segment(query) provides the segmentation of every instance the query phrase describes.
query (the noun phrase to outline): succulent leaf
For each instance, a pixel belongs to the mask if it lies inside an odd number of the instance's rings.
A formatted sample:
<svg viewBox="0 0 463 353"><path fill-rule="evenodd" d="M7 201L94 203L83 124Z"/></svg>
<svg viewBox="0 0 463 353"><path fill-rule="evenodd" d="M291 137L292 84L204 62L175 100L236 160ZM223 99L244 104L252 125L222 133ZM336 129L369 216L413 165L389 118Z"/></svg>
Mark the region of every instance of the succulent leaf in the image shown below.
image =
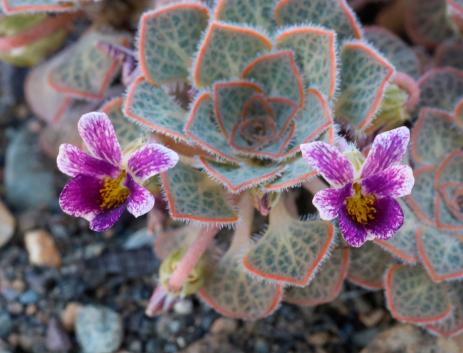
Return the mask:
<svg viewBox="0 0 463 353"><path fill-rule="evenodd" d="M429 70L419 81L419 86L421 93L419 107L430 107L444 110L452 113L461 98L463 90L463 71L449 67L441 68ZM445 91L445 95L441 93Z"/></svg>
<svg viewBox="0 0 463 353"><path fill-rule="evenodd" d="M235 151L231 148L229 143L224 138L215 120L213 99L209 93L205 93L198 97L195 101L192 108L189 119L185 127L186 136L192 140L202 148L211 154L231 163L236 163L239 161L235 156Z"/></svg>
<svg viewBox="0 0 463 353"><path fill-rule="evenodd" d="M405 17L405 25L408 35L417 43L429 47L433 47L448 38L453 36L455 33L450 22L447 12L447 7L446 0L428 0L424 1L420 0L408 0Z"/></svg>
<svg viewBox="0 0 463 353"><path fill-rule="evenodd" d="M438 229L453 231L463 231L463 212L461 203L461 199L463 195L463 152L460 150L455 150L446 157L438 167L435 176L434 185L437 191L435 202L435 218Z"/></svg>
<svg viewBox="0 0 463 353"><path fill-rule="evenodd" d="M351 260L347 277L352 283L370 290L382 289L384 285L383 282L384 275L389 265L394 261L391 255L380 248L379 246L372 242L369 242L360 248L351 248Z"/></svg>
<svg viewBox="0 0 463 353"><path fill-rule="evenodd" d="M336 35L333 31L317 27L303 26L294 26L279 33L276 39L276 47L280 49L289 49L294 53L296 63L300 69L303 78L304 88L312 87L316 87L326 96L331 100L336 92L337 72L336 43Z"/></svg>
<svg viewBox="0 0 463 353"><path fill-rule="evenodd" d="M227 195L221 186L215 183L205 174L183 163L179 163L176 167L171 169L167 172L161 174L162 183L168 203L171 217L176 220L197 221L197 222L219 224L232 224L237 222L238 218L235 212L230 205L227 199Z"/></svg>
<svg viewBox="0 0 463 353"><path fill-rule="evenodd" d="M314 279L305 287L290 287L285 291L284 301L303 306L314 306L330 302L334 300L338 296L342 289L349 265L349 251L348 247L343 249L335 249L329 258L321 267Z"/></svg>
<svg viewBox="0 0 463 353"><path fill-rule="evenodd" d="M211 86L215 81L238 77L242 71L257 55L272 49L272 43L266 36L255 30L245 27L213 22L209 27L205 37L202 42L193 67L193 82L198 87Z"/></svg>
<svg viewBox="0 0 463 353"><path fill-rule="evenodd" d="M436 322L446 318L450 314L452 309L446 287L445 285L437 285L429 278L425 270L420 267L411 267L397 264L390 267L386 274L385 283L387 303L393 317L400 321L419 324Z"/></svg>
<svg viewBox="0 0 463 353"><path fill-rule="evenodd" d="M227 22L238 24L250 25L258 27L270 32L276 25L273 19L273 8L276 0L218 0L215 8L214 19L218 21Z"/></svg>
<svg viewBox="0 0 463 353"><path fill-rule="evenodd" d="M112 33L108 34L94 31L88 31L80 38L78 42L67 49L61 56L60 63L53 67L49 76L49 82L52 87L61 92L78 98L99 100L103 99L107 89L118 72L120 65L119 61L109 56L97 46L99 42L103 41L112 43L122 45L126 42L127 36L122 34Z"/></svg>
<svg viewBox="0 0 463 353"><path fill-rule="evenodd" d="M252 250L247 253L243 259L244 267L251 273L264 278L268 281L299 286L303 287L308 285L319 267L327 257L335 238L334 226L328 222L319 220L301 221L293 218L287 211L283 199L270 212L269 225L263 237Z"/></svg>
<svg viewBox="0 0 463 353"><path fill-rule="evenodd" d="M174 138L186 142L188 141L184 135L184 126L187 114L174 100L166 91L149 83L141 76L129 87L126 101L124 103L123 112L127 117L144 126L154 131Z"/></svg>
<svg viewBox="0 0 463 353"><path fill-rule="evenodd" d="M422 108L418 118L412 130L411 137L411 154L414 161L423 164L435 164L440 162L444 156L456 149L463 147L463 131L456 126L454 118L447 112L439 109L429 108Z"/></svg>
<svg viewBox="0 0 463 353"><path fill-rule="evenodd" d="M250 320L256 320L270 315L278 306L282 298L283 290L278 284L272 284L258 280L247 273L244 268L240 265L240 258L234 254L227 253L214 268L214 272L207 276L204 286L199 292L200 298L220 313L229 317Z"/></svg>
<svg viewBox="0 0 463 353"><path fill-rule="evenodd" d="M375 116L380 106L383 95L386 87L394 73L394 69L390 63L374 50L362 42L348 42L343 45L341 56L341 65L342 65L340 94L336 103L336 116L341 119L346 121L360 129L366 128Z"/></svg>
<svg viewBox="0 0 463 353"><path fill-rule="evenodd" d="M202 33L207 27L209 19L209 11L207 7L197 2L185 2L176 4L146 13L141 18L139 29L139 49L140 67L145 78L152 83L160 83L186 79L189 75L189 69L192 64L192 57L195 52Z"/></svg>
<svg viewBox="0 0 463 353"><path fill-rule="evenodd" d="M362 38L362 34L360 26L356 18L354 13L345 0L280 0L275 7L275 16L276 20L279 25L310 24L320 25L329 28L334 29L338 35L340 41L347 39Z"/></svg>
<svg viewBox="0 0 463 353"><path fill-rule="evenodd" d="M287 161L287 167L283 172L281 176L274 181L268 184L264 187L266 191L271 192L271 191L278 192L283 191L286 189L298 186L304 182L309 180L317 175L317 171L308 166L306 162L299 156L294 158L294 160Z"/></svg>
<svg viewBox="0 0 463 353"><path fill-rule="evenodd" d="M453 67L460 70L463 70L463 62L460 57L463 57L463 42L460 38L460 40L450 40L446 41L439 45L435 52L435 63L437 67Z"/></svg>
<svg viewBox="0 0 463 353"><path fill-rule="evenodd" d="M275 96L285 98L293 102L298 106L302 106L304 103L303 99L304 93L304 88L300 73L295 62L294 55L291 51L278 51L278 52L260 56L249 64L243 71L242 78L253 81L261 84L267 96Z"/></svg>
<svg viewBox="0 0 463 353"><path fill-rule="evenodd" d="M397 71L402 72L407 74L415 79L419 78L421 72L420 63L416 54L404 41L393 33L382 27L371 26L365 29L365 39L375 46L395 67Z"/></svg>
<svg viewBox="0 0 463 353"><path fill-rule="evenodd" d="M451 314L445 319L437 323L425 327L430 331L445 337L453 337L458 335L463 332L463 282L454 282L448 284L449 295L453 308Z"/></svg>
<svg viewBox="0 0 463 353"><path fill-rule="evenodd" d="M239 193L245 190L271 181L279 176L286 166L270 162L266 164L263 164L257 161L251 161L243 160L239 162L239 165L233 165L216 162L201 158L200 161L207 174L214 180L225 186L230 193Z"/></svg>
<svg viewBox="0 0 463 353"><path fill-rule="evenodd" d="M9 15L17 13L32 12L59 12L70 11L75 9L75 5L71 2L67 2L60 0L3 0L2 4L4 12Z"/></svg>
<svg viewBox="0 0 463 353"><path fill-rule="evenodd" d="M463 238L447 234L430 227L424 227L417 232L416 237L418 252L423 263L431 278L434 282L439 283L446 280L463 278Z"/></svg>

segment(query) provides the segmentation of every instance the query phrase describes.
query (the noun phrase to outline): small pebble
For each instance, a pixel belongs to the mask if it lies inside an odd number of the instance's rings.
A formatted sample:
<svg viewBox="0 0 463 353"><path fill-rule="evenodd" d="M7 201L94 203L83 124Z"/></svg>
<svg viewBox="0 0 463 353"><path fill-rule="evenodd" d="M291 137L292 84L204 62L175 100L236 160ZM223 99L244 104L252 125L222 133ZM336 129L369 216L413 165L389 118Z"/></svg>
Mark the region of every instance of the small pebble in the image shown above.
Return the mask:
<svg viewBox="0 0 463 353"><path fill-rule="evenodd" d="M122 343L123 335L123 328L122 321L118 313L106 307L89 305L82 308L78 313L75 325L77 340L84 353L112 353L116 351Z"/></svg>
<svg viewBox="0 0 463 353"><path fill-rule="evenodd" d="M218 334L225 334L234 332L237 328L238 325L236 320L227 318L226 318L221 317L214 321L212 325L211 330L210 328L211 333Z"/></svg>
<svg viewBox="0 0 463 353"><path fill-rule="evenodd" d="M177 301L174 305L174 309L175 313L182 315L188 315L192 313L193 307L191 300L187 299Z"/></svg>
<svg viewBox="0 0 463 353"><path fill-rule="evenodd" d="M56 318L52 317L48 323L46 335L46 347L52 352L68 352L71 348L71 344L70 339L64 329L60 323Z"/></svg>
<svg viewBox="0 0 463 353"><path fill-rule="evenodd" d="M27 250L29 254L29 261L33 264L38 266L57 267L61 266L61 257L53 238L49 233L43 230L36 230L34 231L28 231L25 235L25 243Z"/></svg>
<svg viewBox="0 0 463 353"><path fill-rule="evenodd" d="M1 310L0 313L0 338L5 338L10 334L13 324L13 323L12 319L10 315L7 311Z"/></svg>
<svg viewBox="0 0 463 353"><path fill-rule="evenodd" d="M61 320L65 329L69 331L70 331L74 330L75 324L76 319L79 311L82 307L79 303L71 302L66 305L66 306L64 310L62 311L61 316Z"/></svg>
<svg viewBox="0 0 463 353"><path fill-rule="evenodd" d="M6 244L11 238L13 236L16 222L14 217L2 202L0 200L0 248Z"/></svg>

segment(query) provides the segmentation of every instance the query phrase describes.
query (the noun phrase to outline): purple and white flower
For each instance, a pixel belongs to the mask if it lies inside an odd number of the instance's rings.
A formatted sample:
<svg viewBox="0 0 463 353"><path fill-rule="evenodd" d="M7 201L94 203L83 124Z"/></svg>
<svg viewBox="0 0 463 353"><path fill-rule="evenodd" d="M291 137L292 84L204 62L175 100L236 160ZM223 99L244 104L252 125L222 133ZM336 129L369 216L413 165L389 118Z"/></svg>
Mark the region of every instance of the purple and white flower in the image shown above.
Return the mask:
<svg viewBox="0 0 463 353"><path fill-rule="evenodd" d="M344 238L348 244L354 247L360 247L366 240L381 239L385 240L391 238L402 225L404 221L404 214L399 204L395 199L410 194L414 184L413 170L408 166L400 164L406 152L410 137L410 133L407 127L402 127L380 134L376 137L365 160L359 150L353 149L342 152L334 146L319 141L301 145L302 156L313 168L317 170L332 187L320 191L315 194L313 202L323 220L331 220L338 218L339 226Z"/></svg>
<svg viewBox="0 0 463 353"><path fill-rule="evenodd" d="M65 186L60 195L59 202L62 209L65 213L77 217L82 217L90 222L90 229L97 231L104 231L112 227L126 209L136 217L143 215L150 211L154 205L154 196L141 184L151 177L175 166L179 158L175 152L159 144L149 143L127 156L123 156L113 125L107 115L103 113L93 112L83 115L80 119L78 125L78 131L89 153L84 152L75 146L68 144L61 145L57 159L57 165L59 170L72 178Z"/></svg>

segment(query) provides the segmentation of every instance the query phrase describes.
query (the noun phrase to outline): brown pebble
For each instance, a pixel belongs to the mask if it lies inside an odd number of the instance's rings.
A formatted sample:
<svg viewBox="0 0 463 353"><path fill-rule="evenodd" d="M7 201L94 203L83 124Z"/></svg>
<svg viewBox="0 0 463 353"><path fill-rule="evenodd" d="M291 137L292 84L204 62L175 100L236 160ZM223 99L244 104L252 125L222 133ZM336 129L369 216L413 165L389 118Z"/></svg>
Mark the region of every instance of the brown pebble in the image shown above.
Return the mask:
<svg viewBox="0 0 463 353"><path fill-rule="evenodd" d="M25 288L25 282L19 279L15 279L11 284L11 287L15 289L16 291L20 293L24 292Z"/></svg>
<svg viewBox="0 0 463 353"><path fill-rule="evenodd" d="M53 238L49 233L43 230L36 230L34 231L30 231L25 234L25 243L27 250L29 254L29 261L33 264L38 266L57 267L61 266L61 257Z"/></svg>
<svg viewBox="0 0 463 353"><path fill-rule="evenodd" d="M217 318L213 323L211 327L210 332L214 334L225 333L230 333L234 332L237 328L238 325L236 320L225 318Z"/></svg>
<svg viewBox="0 0 463 353"><path fill-rule="evenodd" d="M23 311L23 305L19 303L15 302L11 303L10 303L7 305L9 313L13 314L14 315L18 315L22 313Z"/></svg>
<svg viewBox="0 0 463 353"><path fill-rule="evenodd" d="M384 310L380 309L376 309L366 314L361 314L359 317L360 321L367 327L372 327L377 325L383 318L385 314Z"/></svg>
<svg viewBox="0 0 463 353"><path fill-rule="evenodd" d="M74 302L69 302L61 314L61 321L65 329L71 332L74 328L75 323L78 312L82 306L78 303Z"/></svg>
<svg viewBox="0 0 463 353"><path fill-rule="evenodd" d="M37 311L37 306L33 304L31 304L26 307L26 315L31 316L35 315Z"/></svg>
<svg viewBox="0 0 463 353"><path fill-rule="evenodd" d="M0 202L0 247L1 247L7 243L11 238L14 232L16 220L15 219L11 213L1 201Z"/></svg>
<svg viewBox="0 0 463 353"><path fill-rule="evenodd" d="M329 333L325 332L318 332L307 336L306 339L309 344L311 344L315 346L321 346L325 345L328 341L330 337Z"/></svg>

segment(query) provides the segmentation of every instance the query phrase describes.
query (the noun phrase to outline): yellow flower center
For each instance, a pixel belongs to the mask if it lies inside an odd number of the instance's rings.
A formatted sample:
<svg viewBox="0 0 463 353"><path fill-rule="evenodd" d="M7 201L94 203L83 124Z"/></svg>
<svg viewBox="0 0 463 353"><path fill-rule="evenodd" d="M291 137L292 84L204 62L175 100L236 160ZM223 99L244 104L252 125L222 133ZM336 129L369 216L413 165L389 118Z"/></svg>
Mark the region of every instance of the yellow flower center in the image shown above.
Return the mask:
<svg viewBox="0 0 463 353"><path fill-rule="evenodd" d="M359 183L354 183L353 186L354 190L354 194L346 199L346 206L347 212L357 223L364 224L374 219L376 211L375 207L376 200L374 195L363 195L361 191L361 187Z"/></svg>
<svg viewBox="0 0 463 353"><path fill-rule="evenodd" d="M112 209L116 208L122 205L127 199L129 195L129 189L123 184L126 178L127 174L125 170L122 170L119 176L115 179L108 177L103 178L103 185L100 191L101 202L100 207L105 210Z"/></svg>

